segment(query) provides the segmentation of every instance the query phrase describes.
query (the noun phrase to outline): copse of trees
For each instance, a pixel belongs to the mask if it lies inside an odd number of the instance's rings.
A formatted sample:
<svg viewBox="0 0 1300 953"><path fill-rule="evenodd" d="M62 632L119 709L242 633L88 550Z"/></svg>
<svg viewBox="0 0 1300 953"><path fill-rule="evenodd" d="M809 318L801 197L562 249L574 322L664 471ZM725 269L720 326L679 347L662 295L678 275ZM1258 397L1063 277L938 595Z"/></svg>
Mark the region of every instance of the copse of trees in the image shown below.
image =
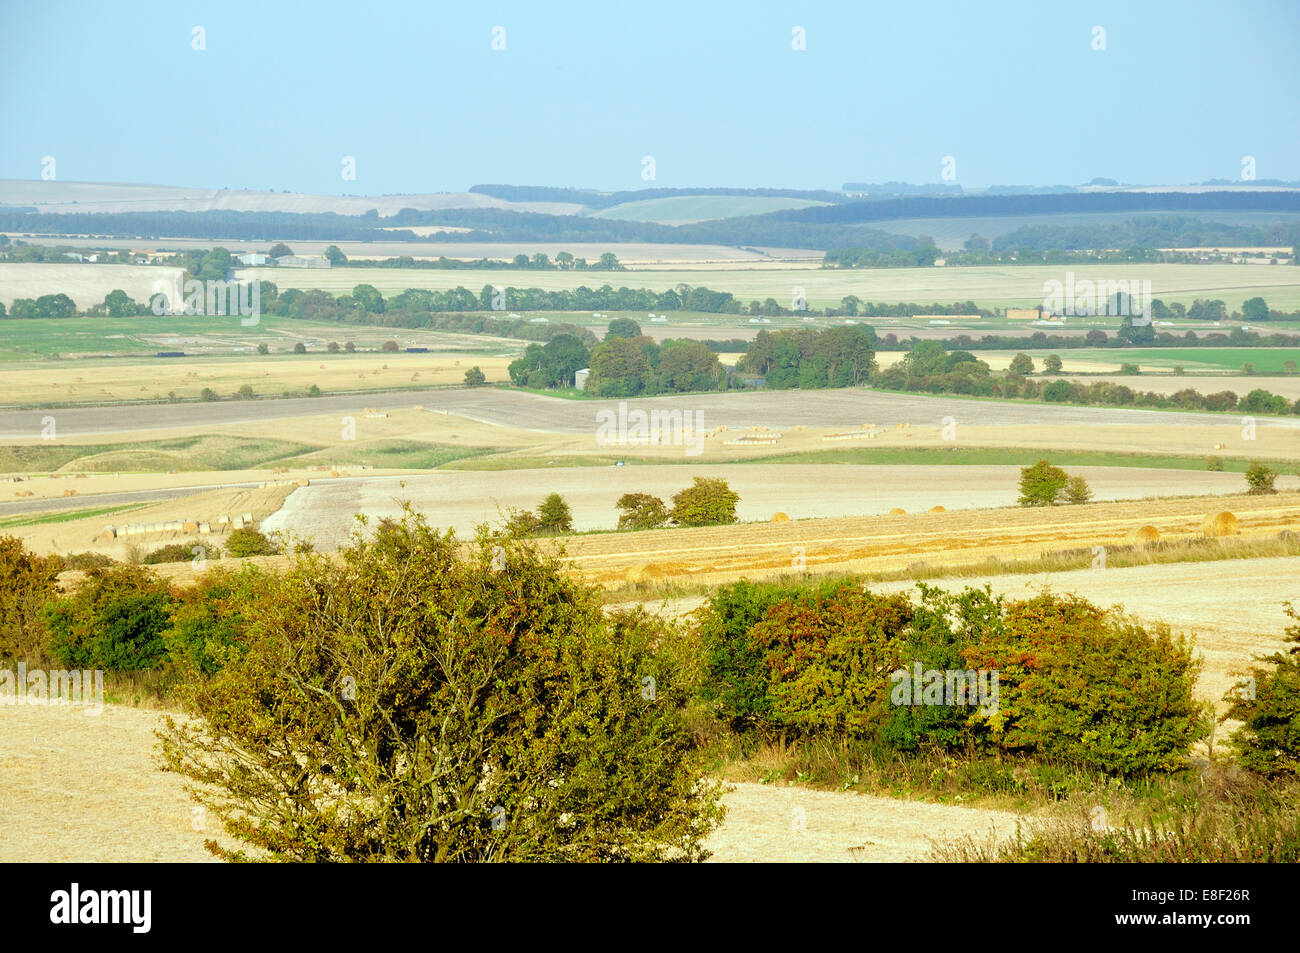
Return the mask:
<svg viewBox="0 0 1300 953"><path fill-rule="evenodd" d="M1021 469L1019 503L1023 506L1049 506L1061 502L1080 504L1088 502L1094 496L1085 479L1080 476L1071 476L1062 469L1053 465L1046 459Z"/></svg>
<svg viewBox="0 0 1300 953"><path fill-rule="evenodd" d="M597 396L620 398L668 393L695 392L726 389L727 376L716 353L699 341L667 339L660 344L645 336L607 335L605 339L591 350L587 391Z"/></svg>
<svg viewBox="0 0 1300 953"><path fill-rule="evenodd" d="M846 325L822 329L806 328L759 331L736 366L737 371L763 377L767 387L778 389L798 388L803 389L855 386L866 383L875 365L875 332L866 325Z"/></svg>

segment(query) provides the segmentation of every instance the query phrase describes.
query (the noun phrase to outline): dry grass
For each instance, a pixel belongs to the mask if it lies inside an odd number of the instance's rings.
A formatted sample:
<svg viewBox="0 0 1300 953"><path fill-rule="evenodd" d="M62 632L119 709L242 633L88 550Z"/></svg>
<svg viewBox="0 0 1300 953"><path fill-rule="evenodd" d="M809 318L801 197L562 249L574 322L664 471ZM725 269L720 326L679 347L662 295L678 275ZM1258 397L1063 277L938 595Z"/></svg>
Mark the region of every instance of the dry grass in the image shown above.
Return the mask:
<svg viewBox="0 0 1300 953"><path fill-rule="evenodd" d="M1234 514L1228 511L1220 511L1207 515L1203 523L1203 533L1209 537L1221 537L1234 535L1240 532L1240 522Z"/></svg>

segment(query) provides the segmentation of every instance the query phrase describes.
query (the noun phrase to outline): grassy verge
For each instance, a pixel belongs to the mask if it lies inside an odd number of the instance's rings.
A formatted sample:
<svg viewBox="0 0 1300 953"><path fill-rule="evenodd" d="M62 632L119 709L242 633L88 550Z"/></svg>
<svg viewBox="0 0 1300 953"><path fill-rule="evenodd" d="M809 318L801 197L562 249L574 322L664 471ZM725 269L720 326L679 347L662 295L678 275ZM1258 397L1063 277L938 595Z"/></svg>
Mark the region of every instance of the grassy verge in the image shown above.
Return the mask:
<svg viewBox="0 0 1300 953"><path fill-rule="evenodd" d="M787 454L773 454L743 459L741 463L780 463L898 465L1005 465L1026 466L1046 457L1058 466L1124 467L1187 470L1206 470L1207 455L1187 455L1055 449L1033 449L970 447L932 448L871 448L861 447L806 451ZM1248 458L1220 456L1225 472L1245 472L1253 460ZM1300 466L1300 460L1270 461L1274 466Z"/></svg>
<svg viewBox="0 0 1300 953"><path fill-rule="evenodd" d="M98 516L118 513L141 508L152 504L147 502L84 509L79 509L54 513L15 516L0 519L0 528L61 523Z"/></svg>

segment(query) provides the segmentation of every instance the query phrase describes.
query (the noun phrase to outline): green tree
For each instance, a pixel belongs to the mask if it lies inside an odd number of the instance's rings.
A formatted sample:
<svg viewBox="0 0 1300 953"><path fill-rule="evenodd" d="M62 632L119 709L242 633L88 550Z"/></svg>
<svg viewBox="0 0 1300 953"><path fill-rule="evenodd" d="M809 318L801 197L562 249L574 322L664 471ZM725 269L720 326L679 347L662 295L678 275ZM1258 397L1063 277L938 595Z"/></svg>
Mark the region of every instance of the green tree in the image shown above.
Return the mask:
<svg viewBox="0 0 1300 953"><path fill-rule="evenodd" d="M273 259L293 255L292 249L284 243L275 243L270 249L267 256Z"/></svg>
<svg viewBox="0 0 1300 953"><path fill-rule="evenodd" d="M1008 373L1014 376L1026 376L1034 373L1034 365L1032 359L1027 355L1023 353L1017 353L1011 360L1008 366Z"/></svg>
<svg viewBox="0 0 1300 953"><path fill-rule="evenodd" d="M43 618L43 609L59 592L57 581L60 569L59 560L39 556L27 550L17 537L0 535L0 659L22 661L38 665L48 660L47 636Z"/></svg>
<svg viewBox="0 0 1300 953"><path fill-rule="evenodd" d="M1064 491L1069 480L1068 474L1060 468L1052 465L1046 460L1041 460L1030 466L1021 469L1019 503L1023 506L1053 505Z"/></svg>
<svg viewBox="0 0 1300 953"><path fill-rule="evenodd" d="M466 371L464 377L465 386L474 387L480 386L486 383L486 378L480 367L474 366Z"/></svg>
<svg viewBox="0 0 1300 953"><path fill-rule="evenodd" d="M269 346L265 343L259 343L257 346L257 353L261 355L265 355L269 354Z"/></svg>
<svg viewBox="0 0 1300 953"><path fill-rule="evenodd" d="M372 314L385 313L385 302L381 293L372 285L363 283L355 286L352 292L352 296L361 306L364 311Z"/></svg>
<svg viewBox="0 0 1300 953"><path fill-rule="evenodd" d="M642 334L642 328L636 321L628 317L619 317L610 321L606 333L606 339L613 338L639 338Z"/></svg>
<svg viewBox="0 0 1300 953"><path fill-rule="evenodd" d="M388 353L394 353L399 352L400 348L397 342L393 340L386 340L381 347L381 351Z"/></svg>
<svg viewBox="0 0 1300 953"><path fill-rule="evenodd" d="M646 493L629 493L620 497L615 506L620 511L618 530L629 530L652 529L663 526L668 522L669 516L665 503L661 498Z"/></svg>
<svg viewBox="0 0 1300 953"><path fill-rule="evenodd" d="M231 531L227 540L225 548L226 554L233 558L243 558L252 556L277 555L281 553L281 548L265 535L252 527L241 527Z"/></svg>
<svg viewBox="0 0 1300 953"><path fill-rule="evenodd" d="M1069 478L1063 491L1063 497L1068 504L1081 504L1089 502L1093 497L1093 493L1083 476L1074 476Z"/></svg>
<svg viewBox="0 0 1300 953"><path fill-rule="evenodd" d="M538 532L550 535L558 535L572 532L572 515L569 505L559 493L551 493L540 504L537 513L538 520L537 525Z"/></svg>
<svg viewBox="0 0 1300 953"><path fill-rule="evenodd" d="M329 245L325 251L325 256L330 262L332 267L338 267L348 265L348 259L345 254L341 251L337 245Z"/></svg>
<svg viewBox="0 0 1300 953"><path fill-rule="evenodd" d="M393 530L343 549L335 560L300 556L285 575L271 578L249 609L240 647L214 675L190 679L183 694L189 719L165 722L163 756L231 837L282 861L647 861L704 859L703 839L720 820L718 784L708 781L684 716L689 682L672 629L644 611L607 610L595 590L573 581L559 560L517 540L502 540L483 529L468 548L409 514ZM209 849L231 860L245 856L212 842Z"/></svg>
<svg viewBox="0 0 1300 953"><path fill-rule="evenodd" d="M1242 765L1251 770L1272 776L1300 776L1300 615L1290 602L1284 604L1284 611L1293 622L1285 631L1285 641L1291 643L1289 650L1258 659L1268 667L1253 667L1225 698L1231 705L1223 717L1239 721L1243 724L1234 734L1232 742Z"/></svg>
<svg viewBox="0 0 1300 953"><path fill-rule="evenodd" d="M104 298L104 309L109 317L122 317L135 315L141 313L138 304L120 289L114 289Z"/></svg>
<svg viewBox="0 0 1300 953"><path fill-rule="evenodd" d="M1274 484L1278 474L1269 467L1257 461L1253 461L1244 474L1249 487L1248 493L1252 495L1263 495L1277 493Z"/></svg>
<svg viewBox="0 0 1300 953"><path fill-rule="evenodd" d="M1044 359L1044 372L1047 374L1058 374L1062 371L1063 363L1059 355L1051 354Z"/></svg>
<svg viewBox="0 0 1300 953"><path fill-rule="evenodd" d="M165 634L169 627L173 602L168 585L150 571L128 564L92 569L74 592L47 605L45 615L51 638L51 653L57 662L77 669L94 668L118 672L132 672L158 668L167 657Z"/></svg>
<svg viewBox="0 0 1300 953"><path fill-rule="evenodd" d="M1243 320L1252 323L1265 322L1269 320L1270 312L1266 301L1261 297L1254 297L1243 302L1241 311Z"/></svg>
<svg viewBox="0 0 1300 953"><path fill-rule="evenodd" d="M670 517L673 523L680 526L700 526L737 523L736 506L740 498L728 485L726 481L720 478L694 477L692 486L682 490L673 496Z"/></svg>

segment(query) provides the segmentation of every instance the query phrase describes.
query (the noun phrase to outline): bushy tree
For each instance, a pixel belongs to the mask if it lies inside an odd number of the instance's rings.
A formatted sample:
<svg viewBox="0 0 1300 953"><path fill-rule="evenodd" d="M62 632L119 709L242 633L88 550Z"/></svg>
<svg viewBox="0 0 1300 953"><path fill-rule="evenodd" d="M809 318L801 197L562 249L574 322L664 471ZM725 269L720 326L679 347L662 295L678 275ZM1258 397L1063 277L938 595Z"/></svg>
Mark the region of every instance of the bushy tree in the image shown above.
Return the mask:
<svg viewBox="0 0 1300 953"><path fill-rule="evenodd" d="M1052 465L1048 460L1041 460L1021 470L1019 503L1024 506L1053 505L1065 490L1070 478L1063 469Z"/></svg>
<svg viewBox="0 0 1300 953"><path fill-rule="evenodd" d="M673 495L670 516L673 523L680 526L699 526L729 524L737 522L736 507L740 496L731 490L726 481L720 478L694 477L692 486Z"/></svg>
<svg viewBox="0 0 1300 953"><path fill-rule="evenodd" d="M44 605L58 595L57 577L62 566L60 559L43 557L27 550L20 538L0 535L0 659L38 663L48 660L46 632L43 613Z"/></svg>
<svg viewBox="0 0 1300 953"><path fill-rule="evenodd" d="M1008 366L1008 373L1014 376L1026 376L1034 373L1034 365L1032 359L1027 355L1023 353L1017 353L1011 360Z"/></svg>
<svg viewBox="0 0 1300 953"><path fill-rule="evenodd" d="M225 548L227 555L234 558L243 558L253 556L276 555L281 552L280 547L272 540L257 530L251 527L241 527L231 531L227 540Z"/></svg>
<svg viewBox="0 0 1300 953"><path fill-rule="evenodd" d="M1244 475L1249 487L1249 495L1263 495L1277 493L1274 484L1278 474L1269 467L1255 460L1250 465Z"/></svg>
<svg viewBox="0 0 1300 953"><path fill-rule="evenodd" d="M233 838L276 861L578 861L702 859L702 839L719 820L718 787L705 779L684 719L685 684L672 630L643 611L606 611L596 591L576 583L555 558L481 530L469 550L408 512L394 532L344 548L337 559L302 556L283 577L273 577L248 611L241 647L212 677L189 680L182 696L193 721L167 721L162 740L166 764L196 786L199 798ZM209 849L223 857L244 857L209 841Z"/></svg>
<svg viewBox="0 0 1300 953"><path fill-rule="evenodd" d="M467 386L472 387L483 386L486 382L486 378L480 367L474 366L467 370L464 375L464 382Z"/></svg>
<svg viewBox="0 0 1300 953"><path fill-rule="evenodd" d="M45 618L50 635L50 651L55 661L72 668L127 672L155 669L167 658L165 634L169 627L173 600L168 585L149 570L129 565L116 565L111 567L91 569L72 593L46 605Z"/></svg>
<svg viewBox="0 0 1300 953"><path fill-rule="evenodd" d="M1242 725L1234 734L1232 743L1242 764L1249 769L1273 776L1300 776L1300 615L1291 603L1287 603L1284 610L1294 623L1286 628L1285 641L1292 644L1288 650L1261 659L1269 667L1255 667L1225 696L1230 705L1223 718L1241 721Z"/></svg>
<svg viewBox="0 0 1300 953"><path fill-rule="evenodd" d="M668 522L669 516L665 503L661 498L646 493L629 493L620 497L615 506L620 512L618 530L652 529L663 526Z"/></svg>
<svg viewBox="0 0 1300 953"><path fill-rule="evenodd" d="M537 513L537 528L539 533L554 535L572 532L572 514L569 506L561 495L553 492L546 497L539 506Z"/></svg>
<svg viewBox="0 0 1300 953"><path fill-rule="evenodd" d="M1068 479L1062 494L1065 501L1070 504L1081 504L1089 502L1093 497L1093 493L1086 480L1081 476L1073 476Z"/></svg>

